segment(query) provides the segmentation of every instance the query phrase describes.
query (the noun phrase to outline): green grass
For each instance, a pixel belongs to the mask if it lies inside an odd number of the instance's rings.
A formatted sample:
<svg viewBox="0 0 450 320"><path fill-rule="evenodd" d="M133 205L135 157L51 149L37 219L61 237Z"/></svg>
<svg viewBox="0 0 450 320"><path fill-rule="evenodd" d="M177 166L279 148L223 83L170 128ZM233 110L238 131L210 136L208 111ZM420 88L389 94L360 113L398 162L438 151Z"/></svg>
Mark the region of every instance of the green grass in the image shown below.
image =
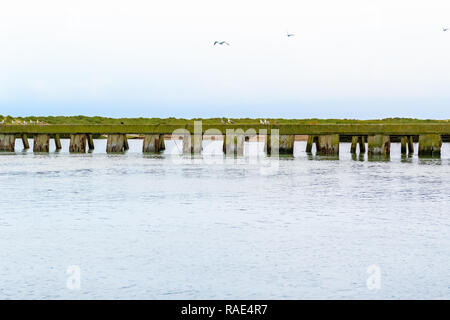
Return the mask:
<svg viewBox="0 0 450 320"><path fill-rule="evenodd" d="M28 124L31 120L34 122L38 121L50 124L71 124L86 125L119 124L123 123L129 125L181 125L192 124L194 120L202 120L203 124L222 124L221 120L226 118L197 118L193 119L173 118L116 118L100 117L96 116L92 117L84 116L56 116L38 117L34 116L24 117L18 117L4 116L0 115L0 121L4 119L7 124L13 120L22 124L25 120ZM348 119L291 119L267 118L271 125L286 124L292 125L311 124L389 124L393 123L397 124L434 123L448 123L449 120L417 119L407 118L393 118L366 120ZM250 119L252 118L238 118L240 119L231 118L235 124L259 124L260 118Z"/></svg>

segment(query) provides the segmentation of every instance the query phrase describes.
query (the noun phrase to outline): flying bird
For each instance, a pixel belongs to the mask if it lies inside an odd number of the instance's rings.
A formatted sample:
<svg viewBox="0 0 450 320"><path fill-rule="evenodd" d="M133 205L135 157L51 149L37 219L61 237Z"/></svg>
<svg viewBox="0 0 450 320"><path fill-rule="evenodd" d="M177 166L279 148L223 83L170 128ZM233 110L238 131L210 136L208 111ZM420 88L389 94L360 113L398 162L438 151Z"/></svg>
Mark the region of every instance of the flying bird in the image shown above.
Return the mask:
<svg viewBox="0 0 450 320"><path fill-rule="evenodd" d="M292 37L296 35L294 34L287 33L287 37Z"/></svg>
<svg viewBox="0 0 450 320"><path fill-rule="evenodd" d="M442 27L444 28L442 28L444 32L448 31L450 29L448 28Z"/></svg>
<svg viewBox="0 0 450 320"><path fill-rule="evenodd" d="M216 41L214 42L214 46L217 44L222 45L226 44L226 45L230 46L228 45L230 44L225 41Z"/></svg>

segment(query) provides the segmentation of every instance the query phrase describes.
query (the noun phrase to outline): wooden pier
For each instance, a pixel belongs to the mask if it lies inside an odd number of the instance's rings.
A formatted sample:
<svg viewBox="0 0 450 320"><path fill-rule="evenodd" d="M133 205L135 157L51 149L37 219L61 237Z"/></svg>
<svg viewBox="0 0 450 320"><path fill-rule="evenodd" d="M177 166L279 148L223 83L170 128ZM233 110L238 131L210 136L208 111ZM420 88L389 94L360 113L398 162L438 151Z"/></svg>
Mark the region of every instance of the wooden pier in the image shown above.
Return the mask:
<svg viewBox="0 0 450 320"><path fill-rule="evenodd" d="M198 126L193 121L184 125L169 125L165 124L149 125L0 125L0 151L13 152L16 139L21 139L25 149L29 148L28 138L34 138L33 151L38 153L49 152L49 139L54 139L57 151L61 149L61 138L70 139L69 152L74 153L83 153L94 148L94 137L107 136L107 145L106 149L107 153L123 152L128 149L127 135L139 135L143 141L143 153L156 153L165 150L164 135L181 133L183 137L183 154L200 154L202 150L203 135L224 135L223 152L228 155L243 155L244 143L249 137L264 136L265 148L268 155L275 153L284 154L293 154L295 135L308 136L306 152L311 153L315 144L318 155L335 156L340 152L339 146L342 141L351 142L350 152L354 154L358 151L363 155L367 149L369 155L389 156L391 141L400 142L402 154L414 154L414 142L418 142L418 156L440 156L442 143L450 141L450 124L445 123L433 124L331 124L269 125L234 124L202 125Z"/></svg>

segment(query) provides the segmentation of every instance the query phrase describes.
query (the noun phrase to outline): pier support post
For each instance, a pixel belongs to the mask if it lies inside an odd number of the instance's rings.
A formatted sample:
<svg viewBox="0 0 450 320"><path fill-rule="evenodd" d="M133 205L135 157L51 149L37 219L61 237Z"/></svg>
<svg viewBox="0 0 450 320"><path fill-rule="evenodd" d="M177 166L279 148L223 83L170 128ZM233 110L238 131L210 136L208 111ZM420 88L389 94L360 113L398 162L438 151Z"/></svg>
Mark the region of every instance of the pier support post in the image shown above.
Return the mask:
<svg viewBox="0 0 450 320"><path fill-rule="evenodd" d="M183 137L183 154L201 154L202 148L202 142L203 138L202 134L185 134Z"/></svg>
<svg viewBox="0 0 450 320"><path fill-rule="evenodd" d="M295 135L280 135L279 138L279 154L289 154L293 155L294 151L294 149Z"/></svg>
<svg viewBox="0 0 450 320"><path fill-rule="evenodd" d="M27 134L22 134L21 139L22 139L23 147L24 149L28 149L30 148L28 140L28 138Z"/></svg>
<svg viewBox="0 0 450 320"><path fill-rule="evenodd" d="M94 147L93 135L92 134L88 134L87 137L89 151L95 150L94 149L95 145Z"/></svg>
<svg viewBox="0 0 450 320"><path fill-rule="evenodd" d="M6 134L0 134L0 151L3 151L14 152L15 144L15 135L13 134L4 135Z"/></svg>
<svg viewBox="0 0 450 320"><path fill-rule="evenodd" d="M441 153L442 139L441 135L437 134L426 134L424 135L420 135L419 138L419 156L440 156Z"/></svg>
<svg viewBox="0 0 450 320"><path fill-rule="evenodd" d="M124 135L124 151L125 151L129 150L129 146L127 137L128 136Z"/></svg>
<svg viewBox="0 0 450 320"><path fill-rule="evenodd" d="M54 139L56 150L61 150L62 148L61 142L60 140L60 136L59 134L55 134Z"/></svg>
<svg viewBox="0 0 450 320"><path fill-rule="evenodd" d="M366 150L366 140L365 136L361 136L358 138L359 148L360 154L365 154Z"/></svg>
<svg viewBox="0 0 450 320"><path fill-rule="evenodd" d="M413 136L409 136L408 139L408 153L412 155L413 153L414 155L414 138Z"/></svg>
<svg viewBox="0 0 450 320"><path fill-rule="evenodd" d="M37 134L36 136L35 134L34 141L33 152L41 152L45 153L49 152L49 146L50 136L47 134Z"/></svg>
<svg viewBox="0 0 450 320"><path fill-rule="evenodd" d="M310 153L312 152L312 148L314 141L314 136L310 135L309 135L307 139L306 152L306 153Z"/></svg>
<svg viewBox="0 0 450 320"><path fill-rule="evenodd" d="M319 135L318 137L317 150L317 154L320 155L338 155L339 153L339 136L338 134L335 134L331 135Z"/></svg>
<svg viewBox="0 0 450 320"><path fill-rule="evenodd" d="M151 135L146 135L144 136L143 145L143 152L146 153L155 153L159 152L164 149L160 148L164 145L164 135L157 134L153 134Z"/></svg>
<svg viewBox="0 0 450 320"><path fill-rule="evenodd" d="M112 153L121 152L125 151L125 135L123 134L110 134L107 139L107 143L106 150L107 153Z"/></svg>
<svg viewBox="0 0 450 320"><path fill-rule="evenodd" d="M86 142L87 138L86 134L71 134L70 137L70 141L69 152L74 153L85 153L86 151Z"/></svg>
<svg viewBox="0 0 450 320"><path fill-rule="evenodd" d="M236 155L241 156L245 155L244 154L244 152L245 136L242 134L236 134L235 137L235 142L234 142L236 145Z"/></svg>
<svg viewBox="0 0 450 320"><path fill-rule="evenodd" d="M358 143L359 137L357 136L352 136L351 149L350 151L352 154L356 154L356 150Z"/></svg>
<svg viewBox="0 0 450 320"><path fill-rule="evenodd" d="M390 154L390 136L384 135L369 135L368 138L368 154L371 155L380 155L389 156Z"/></svg>
<svg viewBox="0 0 450 320"><path fill-rule="evenodd" d="M401 139L401 153L402 155L406 155L407 151L407 143L408 137L406 136L402 136Z"/></svg>

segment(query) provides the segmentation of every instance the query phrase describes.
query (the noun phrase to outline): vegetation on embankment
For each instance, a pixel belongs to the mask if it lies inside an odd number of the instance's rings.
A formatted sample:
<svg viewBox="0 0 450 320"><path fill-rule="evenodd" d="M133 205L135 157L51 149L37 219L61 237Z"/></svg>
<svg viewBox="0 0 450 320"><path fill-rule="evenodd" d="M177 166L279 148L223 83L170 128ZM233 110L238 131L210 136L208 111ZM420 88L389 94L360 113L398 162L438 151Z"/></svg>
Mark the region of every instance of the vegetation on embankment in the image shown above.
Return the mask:
<svg viewBox="0 0 450 320"><path fill-rule="evenodd" d="M30 120L34 123L38 121L48 124L83 124L87 125L104 124L117 124L140 125L155 124L180 125L190 123L195 120L202 120L204 124L220 124L224 121L227 122L229 118L198 118L186 119L169 117L171 118L113 118L94 116L95 117L81 116L54 116L38 117L34 116L24 117L18 117L4 116L0 115L0 121L4 120L7 123L15 123L20 124L25 122L30 124ZM366 120L348 119L292 119L270 118L264 118L271 124L288 124L292 125L299 124L387 124L394 123L398 124L431 123L448 123L449 120L415 119L409 118L393 118ZM259 124L262 118L230 118L232 122L239 124Z"/></svg>

